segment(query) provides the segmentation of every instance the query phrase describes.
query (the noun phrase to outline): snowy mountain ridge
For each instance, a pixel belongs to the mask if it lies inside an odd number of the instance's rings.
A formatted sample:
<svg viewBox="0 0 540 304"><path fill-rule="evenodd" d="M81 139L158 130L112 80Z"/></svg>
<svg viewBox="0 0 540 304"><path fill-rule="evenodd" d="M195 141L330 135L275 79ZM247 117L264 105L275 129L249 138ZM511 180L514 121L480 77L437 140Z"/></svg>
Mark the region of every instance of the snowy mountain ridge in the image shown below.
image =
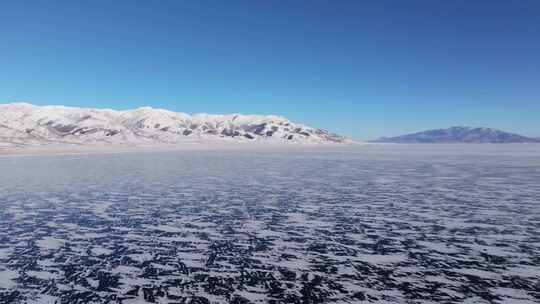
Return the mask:
<svg viewBox="0 0 540 304"><path fill-rule="evenodd" d="M435 129L393 137L384 137L374 141L375 142L388 143L536 143L540 142L540 139L532 138L513 133L507 132L492 128L456 126L445 129Z"/></svg>
<svg viewBox="0 0 540 304"><path fill-rule="evenodd" d="M322 129L313 128L300 124L294 123L283 117L274 115L249 115L235 114L217 115L201 113L193 115L148 107L122 111L107 109L83 108L60 106L37 106L26 103L12 103L8 104L0 104L0 144L16 146L39 145L55 143L84 144L99 143L124 144L130 145L160 143L181 143L186 140L221 140L313 143L348 143L353 141Z"/></svg>

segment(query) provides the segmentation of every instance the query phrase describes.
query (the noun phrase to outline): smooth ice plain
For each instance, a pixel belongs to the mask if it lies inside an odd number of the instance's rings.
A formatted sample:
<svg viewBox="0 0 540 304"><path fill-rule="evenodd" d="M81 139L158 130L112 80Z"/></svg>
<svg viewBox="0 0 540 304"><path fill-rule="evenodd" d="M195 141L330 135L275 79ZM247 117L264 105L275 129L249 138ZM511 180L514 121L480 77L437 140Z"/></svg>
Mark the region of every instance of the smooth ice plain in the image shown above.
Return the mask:
<svg viewBox="0 0 540 304"><path fill-rule="evenodd" d="M174 151L80 155L0 156L0 303L201 303L538 303L540 299L540 145L362 145L354 147L337 147L281 149Z"/></svg>

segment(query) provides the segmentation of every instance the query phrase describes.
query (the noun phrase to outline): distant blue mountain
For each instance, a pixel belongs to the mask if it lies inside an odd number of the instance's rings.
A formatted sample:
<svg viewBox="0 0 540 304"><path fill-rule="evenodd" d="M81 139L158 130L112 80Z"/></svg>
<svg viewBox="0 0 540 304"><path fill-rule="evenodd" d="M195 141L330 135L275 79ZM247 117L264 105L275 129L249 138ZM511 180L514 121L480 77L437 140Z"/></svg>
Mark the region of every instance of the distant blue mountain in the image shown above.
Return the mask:
<svg viewBox="0 0 540 304"><path fill-rule="evenodd" d="M540 143L540 138L532 138L491 128L450 127L452 128L430 130L394 137L385 137L378 139L372 142L391 143Z"/></svg>

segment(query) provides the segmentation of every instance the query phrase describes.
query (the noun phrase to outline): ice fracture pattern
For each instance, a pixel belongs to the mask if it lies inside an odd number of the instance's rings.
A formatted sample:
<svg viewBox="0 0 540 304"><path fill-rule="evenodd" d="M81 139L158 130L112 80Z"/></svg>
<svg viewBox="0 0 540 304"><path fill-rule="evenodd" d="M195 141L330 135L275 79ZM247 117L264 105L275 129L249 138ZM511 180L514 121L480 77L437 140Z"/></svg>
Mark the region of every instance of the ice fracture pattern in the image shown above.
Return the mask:
<svg viewBox="0 0 540 304"><path fill-rule="evenodd" d="M540 155L481 155L364 153L359 148L345 151L245 152L172 152L58 156L0 157L0 303L407 303L538 303L540 299Z"/></svg>

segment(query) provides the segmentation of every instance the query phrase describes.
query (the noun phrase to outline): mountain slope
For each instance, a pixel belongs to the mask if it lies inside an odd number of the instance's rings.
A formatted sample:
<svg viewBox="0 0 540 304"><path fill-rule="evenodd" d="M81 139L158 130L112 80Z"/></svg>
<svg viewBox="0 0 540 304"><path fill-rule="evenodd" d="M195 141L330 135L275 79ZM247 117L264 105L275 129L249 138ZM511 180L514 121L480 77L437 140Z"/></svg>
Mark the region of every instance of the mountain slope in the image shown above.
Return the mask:
<svg viewBox="0 0 540 304"><path fill-rule="evenodd" d="M200 141L213 140L262 141L323 143L344 143L350 141L344 137L326 131L291 122L285 118L280 116L246 115L237 114L221 115L199 114L192 115L147 107L124 111L56 106L46 106L40 107L25 103L14 103L12 104L0 104L0 142L4 146L15 146L38 145L57 143L82 144L102 143L135 145L140 144L165 143L180 143L186 140L195 139Z"/></svg>
<svg viewBox="0 0 540 304"><path fill-rule="evenodd" d="M430 130L394 137L384 137L374 141L375 142L388 143L527 143L540 142L540 139L531 138L512 133L505 132L500 130L489 128L452 127L451 128Z"/></svg>

